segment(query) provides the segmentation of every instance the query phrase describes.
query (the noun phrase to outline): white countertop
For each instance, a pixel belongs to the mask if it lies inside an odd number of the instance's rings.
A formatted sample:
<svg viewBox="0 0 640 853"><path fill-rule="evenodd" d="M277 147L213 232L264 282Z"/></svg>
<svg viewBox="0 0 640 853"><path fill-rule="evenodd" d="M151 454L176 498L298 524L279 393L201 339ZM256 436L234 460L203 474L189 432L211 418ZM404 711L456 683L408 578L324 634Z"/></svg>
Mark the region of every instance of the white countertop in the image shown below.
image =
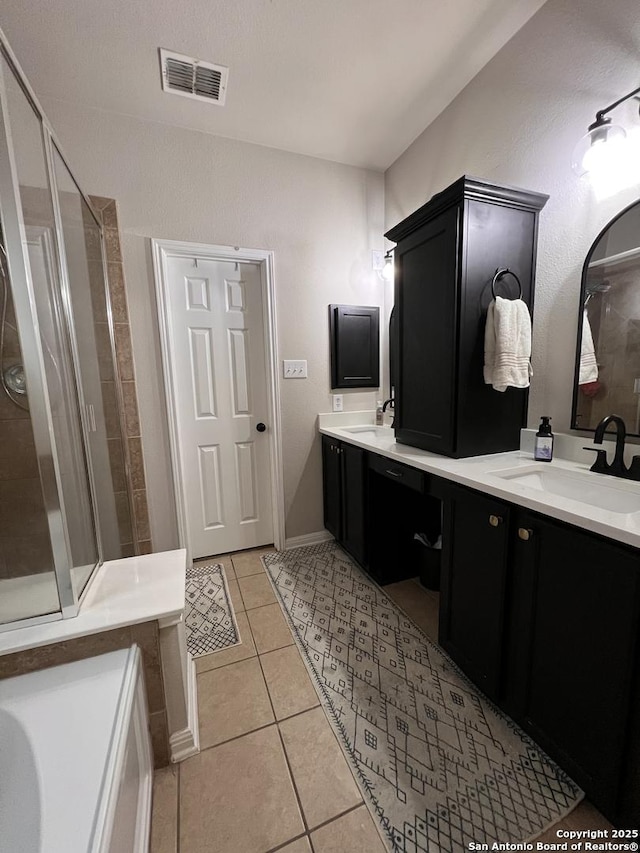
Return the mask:
<svg viewBox="0 0 640 853"><path fill-rule="evenodd" d="M154 620L179 617L185 606L186 551L181 549L105 562L97 571L77 616L46 623L7 630L0 633L0 655L7 654L56 642Z"/></svg>
<svg viewBox="0 0 640 853"><path fill-rule="evenodd" d="M366 450L526 508L629 545L640 547L640 512L629 514L609 511L580 501L558 496L523 484L500 478L491 472L530 467L536 464L532 453L523 450L461 459L454 459L395 442L392 429L379 436L363 435L347 431L346 427L373 423L371 413L342 413L346 416L342 421L337 414L319 415L319 428L321 433L349 443ZM589 472L592 454L588 454L590 463L555 457L550 463L540 463L550 468L572 472L586 473L603 487L613 486L640 496L640 483ZM590 439L577 436L564 436L560 443L557 436L556 443L569 447L571 443L590 444ZM603 448L612 447L608 441Z"/></svg>

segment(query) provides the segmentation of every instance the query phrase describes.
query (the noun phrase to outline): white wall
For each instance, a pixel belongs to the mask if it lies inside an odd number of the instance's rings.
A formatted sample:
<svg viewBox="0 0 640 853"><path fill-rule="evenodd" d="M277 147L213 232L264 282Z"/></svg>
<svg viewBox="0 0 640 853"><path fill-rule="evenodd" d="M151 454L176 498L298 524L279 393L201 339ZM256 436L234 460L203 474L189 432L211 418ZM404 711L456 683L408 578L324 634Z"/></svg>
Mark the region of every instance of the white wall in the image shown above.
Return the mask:
<svg viewBox="0 0 640 853"><path fill-rule="evenodd" d="M170 548L176 541L154 297L147 237L156 237L271 249L275 251L280 358L308 358L310 379L282 383L287 536L296 536L322 529L320 457L314 415L330 408L327 315L329 302L383 304L382 284L370 271L370 248L381 248L383 177L372 172L122 116L82 108L49 98L42 103L85 191L117 198L124 237L124 256L138 380L153 537L156 548ZM538 14L514 37L384 175L385 226L390 227L465 172L551 194L541 218L534 337L534 377L530 396L529 423L534 425L541 413L552 415L555 430L568 429L581 266L591 242L608 219L638 196L637 185L598 201L588 183L575 177L570 168L571 150L598 109L637 85L640 29L637 0L549 0ZM345 394L346 408L372 407L377 394ZM630 124L638 123L631 106L619 113Z"/></svg>
<svg viewBox="0 0 640 853"><path fill-rule="evenodd" d="M516 35L385 173L386 229L392 226L464 173L550 194L550 199L541 215L534 326L533 377L529 407L529 425L537 425L540 414L551 414L555 431L569 429L581 269L587 251L603 226L615 214L640 196L638 183L599 201L589 183L576 177L570 168L572 148L594 119L595 112L640 85L638 57L640 53L640 12L637 0L550 0ZM637 101L613 114L629 128L638 128Z"/></svg>
<svg viewBox="0 0 640 853"><path fill-rule="evenodd" d="M274 250L280 358L307 358L310 379L283 381L281 402L285 467L286 536L293 537L323 529L320 454L316 425L316 413L330 410L328 338L328 303L383 305L383 285L371 268L370 249L383 247L383 175L368 171L186 130L82 108L57 100L43 99L43 106L84 191L117 199L123 236L124 263L131 321L154 549L164 549L176 546L175 508L173 504L154 291L148 237ZM374 408L377 393L345 393L345 409Z"/></svg>

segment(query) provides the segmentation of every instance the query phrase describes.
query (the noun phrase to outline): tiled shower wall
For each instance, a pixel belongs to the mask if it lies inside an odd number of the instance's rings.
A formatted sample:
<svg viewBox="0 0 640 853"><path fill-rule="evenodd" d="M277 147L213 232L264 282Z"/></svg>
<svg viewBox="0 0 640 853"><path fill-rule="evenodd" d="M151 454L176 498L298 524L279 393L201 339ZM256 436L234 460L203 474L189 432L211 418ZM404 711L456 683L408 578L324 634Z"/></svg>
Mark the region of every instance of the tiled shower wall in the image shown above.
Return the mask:
<svg viewBox="0 0 640 853"><path fill-rule="evenodd" d="M4 391L0 388L0 580L51 571L53 564L46 514L42 493L30 415L29 411L22 408L11 400ZM23 362L16 327L11 294L7 291L7 300L4 336L4 360L0 367L4 369ZM0 311L2 307L2 295L0 291Z"/></svg>
<svg viewBox="0 0 640 853"><path fill-rule="evenodd" d="M122 551L122 556L150 553L152 549L131 343L116 204L112 199L93 197L92 201L103 222L107 260L109 291L113 321L117 364L114 370L105 300L100 247L87 238L88 262L103 400ZM0 388L0 580L51 570L53 563L29 411L19 408ZM22 197L26 224L50 227L50 204L48 195L36 188L22 187ZM11 296L8 292L4 344L4 368L22 361ZM120 395L124 424L121 432L118 401ZM87 230L88 238L95 229Z"/></svg>
<svg viewBox="0 0 640 853"><path fill-rule="evenodd" d="M131 331L127 307L124 273L116 203L113 199L91 196L90 200L101 217L104 230L110 299L113 319L116 356L116 376L111 366L109 330L106 317L95 316L96 335L99 345L100 368L112 472L118 512L123 555L148 553L152 550L142 449L131 341ZM118 390L120 390L124 416L124 446L118 424ZM127 512L130 499L132 505L131 513Z"/></svg>

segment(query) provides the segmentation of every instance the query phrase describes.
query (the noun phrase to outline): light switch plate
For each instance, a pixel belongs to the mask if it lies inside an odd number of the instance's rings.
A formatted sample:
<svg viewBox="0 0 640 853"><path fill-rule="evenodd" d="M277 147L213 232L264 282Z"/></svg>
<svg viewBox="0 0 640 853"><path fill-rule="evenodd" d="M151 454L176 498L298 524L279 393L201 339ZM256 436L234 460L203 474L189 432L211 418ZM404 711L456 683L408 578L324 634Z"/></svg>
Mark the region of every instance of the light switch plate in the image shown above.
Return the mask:
<svg viewBox="0 0 640 853"><path fill-rule="evenodd" d="M283 360L283 374L284 378L308 378L307 367L307 360Z"/></svg>

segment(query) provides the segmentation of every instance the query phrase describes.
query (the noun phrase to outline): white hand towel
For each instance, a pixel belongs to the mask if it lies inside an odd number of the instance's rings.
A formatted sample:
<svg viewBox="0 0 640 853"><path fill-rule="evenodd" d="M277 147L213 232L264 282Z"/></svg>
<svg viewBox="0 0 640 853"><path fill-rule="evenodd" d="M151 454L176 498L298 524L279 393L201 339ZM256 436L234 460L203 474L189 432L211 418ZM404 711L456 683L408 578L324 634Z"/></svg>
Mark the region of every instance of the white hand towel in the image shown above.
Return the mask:
<svg viewBox="0 0 640 853"><path fill-rule="evenodd" d="M586 309L583 314L583 318L580 361L579 370L579 385L590 383L598 380L598 368L591 328Z"/></svg>
<svg viewBox="0 0 640 853"><path fill-rule="evenodd" d="M485 329L485 352L484 377L485 383L490 384L497 391L504 392L507 387L529 388L532 371L530 362L531 352L531 319L525 302L521 299L511 300L497 296L489 305Z"/></svg>

